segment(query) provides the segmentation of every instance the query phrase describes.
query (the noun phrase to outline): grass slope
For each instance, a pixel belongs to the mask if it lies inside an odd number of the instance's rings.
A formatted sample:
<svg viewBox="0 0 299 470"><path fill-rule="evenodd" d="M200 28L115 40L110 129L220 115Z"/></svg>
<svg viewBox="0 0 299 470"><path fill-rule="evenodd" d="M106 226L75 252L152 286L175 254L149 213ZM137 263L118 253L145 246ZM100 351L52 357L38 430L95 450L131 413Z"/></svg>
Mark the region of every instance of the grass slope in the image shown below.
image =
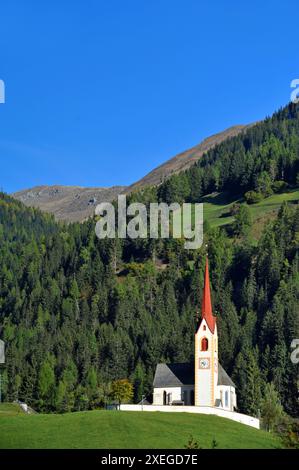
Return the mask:
<svg viewBox="0 0 299 470"><path fill-rule="evenodd" d="M9 416L13 416L21 414L24 414L24 412L18 404L12 403L1 403L0 406L0 420L4 417Z"/></svg>
<svg viewBox="0 0 299 470"><path fill-rule="evenodd" d="M251 236L253 241L259 239L265 225L269 221L274 219L282 205L285 201L291 204L299 204L299 188L291 189L283 193L275 194L263 200L256 204L248 205L249 209L251 213L252 221ZM211 227L217 227L231 225L234 221L234 216L231 215L232 206L236 203L246 203L243 197L238 197L227 192L216 193L216 192L203 197L200 202L203 202L203 209L204 221L207 221ZM181 230L183 233L183 225L180 217L178 220L172 219L172 225L178 229L177 224L181 224ZM194 224L194 208L193 206L191 215L192 219L192 224Z"/></svg>
<svg viewBox="0 0 299 470"><path fill-rule="evenodd" d="M184 448L191 435L199 442L202 448L210 448L213 438L217 441L219 448L280 448L281 444L278 438L268 433L215 416L199 415L183 413L135 412L103 411L91 411L63 414L65 415L20 415L10 416L0 415L0 448L4 449L13 448L29 449L46 448L70 448L74 449L101 448L115 449L120 448L157 448Z"/></svg>
<svg viewBox="0 0 299 470"><path fill-rule="evenodd" d="M228 193L215 193L204 197L202 201L204 204L204 220L206 220L213 226L218 226L230 224L233 222L234 218L230 214L230 210L234 203L239 202L244 202L244 200L230 197ZM280 194L275 194L259 202L259 203L248 206L252 216L253 221L255 221L266 216L277 213L284 201L288 201L290 203L299 203L299 189L294 189Z"/></svg>

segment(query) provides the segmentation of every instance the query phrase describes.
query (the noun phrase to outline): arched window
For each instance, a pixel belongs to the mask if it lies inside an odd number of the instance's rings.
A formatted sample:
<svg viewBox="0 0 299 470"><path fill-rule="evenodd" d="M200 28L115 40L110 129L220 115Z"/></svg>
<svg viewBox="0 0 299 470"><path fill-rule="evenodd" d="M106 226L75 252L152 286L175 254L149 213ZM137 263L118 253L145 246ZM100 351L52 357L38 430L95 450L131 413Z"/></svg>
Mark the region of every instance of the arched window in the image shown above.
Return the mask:
<svg viewBox="0 0 299 470"><path fill-rule="evenodd" d="M203 339L202 337L201 346L201 351L208 351L209 344L208 343L208 339L204 337Z"/></svg>
<svg viewBox="0 0 299 470"><path fill-rule="evenodd" d="M206 331L206 325L203 326L203 331Z"/></svg>
<svg viewBox="0 0 299 470"><path fill-rule="evenodd" d="M163 405L166 405L167 403L167 393L165 390L163 393Z"/></svg>

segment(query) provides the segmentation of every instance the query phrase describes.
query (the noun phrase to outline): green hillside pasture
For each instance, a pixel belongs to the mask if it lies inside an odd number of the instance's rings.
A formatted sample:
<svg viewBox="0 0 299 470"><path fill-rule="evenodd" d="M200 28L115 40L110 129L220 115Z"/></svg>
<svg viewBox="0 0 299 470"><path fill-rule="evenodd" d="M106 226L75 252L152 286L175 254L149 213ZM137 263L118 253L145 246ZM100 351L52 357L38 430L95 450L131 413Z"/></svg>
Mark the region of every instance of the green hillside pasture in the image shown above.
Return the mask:
<svg viewBox="0 0 299 470"><path fill-rule="evenodd" d="M14 403L1 403L0 406L0 421L3 417L19 415L24 415L24 412L18 404ZM0 438L1 440L1 436Z"/></svg>
<svg viewBox="0 0 299 470"><path fill-rule="evenodd" d="M234 217L230 215L230 211L233 205L238 202L244 202L244 200L236 198L230 198L227 193L214 193L203 198L202 201L204 204L204 220L207 220L211 226L219 226L233 223ZM259 203L248 206L250 210L253 220L255 221L260 218L267 216L271 213L277 213L284 201L291 203L299 203L299 189L295 189L279 194L275 194L259 202Z"/></svg>
<svg viewBox="0 0 299 470"><path fill-rule="evenodd" d="M0 448L4 449L13 448L29 449L48 448L64 448L83 449L92 448L127 449L142 448L147 449L174 448L183 449L191 436L198 441L201 448L211 448L213 439L217 440L217 448L280 448L281 444L278 438L270 434L220 417L204 415L181 413L100 411L90 411L64 414L60 415L55 414L47 415L38 414L34 415L0 416Z"/></svg>

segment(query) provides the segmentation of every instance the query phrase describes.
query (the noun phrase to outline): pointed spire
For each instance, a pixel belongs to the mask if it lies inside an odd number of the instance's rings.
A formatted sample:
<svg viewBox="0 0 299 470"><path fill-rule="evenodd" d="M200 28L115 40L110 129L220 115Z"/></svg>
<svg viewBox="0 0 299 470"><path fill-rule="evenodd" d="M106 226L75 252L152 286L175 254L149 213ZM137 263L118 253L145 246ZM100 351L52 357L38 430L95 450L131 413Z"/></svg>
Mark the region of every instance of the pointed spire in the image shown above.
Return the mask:
<svg viewBox="0 0 299 470"><path fill-rule="evenodd" d="M206 258L205 274L204 279L204 287L202 303L202 318L205 319L211 332L214 333L215 326L216 322L216 318L213 315L212 309L211 294L210 286L209 271L209 267L208 258Z"/></svg>

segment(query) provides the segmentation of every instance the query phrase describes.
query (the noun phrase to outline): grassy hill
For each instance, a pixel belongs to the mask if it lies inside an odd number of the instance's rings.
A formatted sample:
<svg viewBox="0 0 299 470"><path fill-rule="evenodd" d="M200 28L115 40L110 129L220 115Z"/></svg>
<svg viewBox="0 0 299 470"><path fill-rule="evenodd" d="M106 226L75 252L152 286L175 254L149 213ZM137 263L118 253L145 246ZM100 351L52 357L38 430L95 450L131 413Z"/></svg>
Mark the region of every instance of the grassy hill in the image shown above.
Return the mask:
<svg viewBox="0 0 299 470"><path fill-rule="evenodd" d="M26 449L49 448L75 448L80 449L99 448L184 448L191 436L198 441L202 448L211 448L212 439L216 439L219 448L280 448L281 444L278 438L270 434L226 419L213 416L178 413L98 411L92 411L63 414L65 415L46 415L4 414L0 414L0 448L22 448ZM1 405L0 410L7 410L7 406Z"/></svg>
<svg viewBox="0 0 299 470"><path fill-rule="evenodd" d="M206 220L213 226L221 226L229 224L233 222L234 218L230 215L230 211L234 203L239 202L244 202L244 200L233 197L233 198L227 193L223 192L221 193L215 193L206 196L201 200L204 204L204 220ZM297 188L279 194L275 194L269 197L264 199L258 203L249 206L253 221L256 221L276 214L284 201L291 203L299 203L299 189Z"/></svg>
<svg viewBox="0 0 299 470"><path fill-rule="evenodd" d="M0 406L0 420L4 417L11 416L15 416L20 414L24 414L24 412L18 404L12 403L1 403Z"/></svg>
<svg viewBox="0 0 299 470"><path fill-rule="evenodd" d="M252 225L251 234L253 239L258 240L266 223L270 220L275 218L280 208L285 201L291 204L299 204L299 189L295 188L266 198L256 204L248 205L252 219ZM235 203L245 203L244 197L238 197L227 192L216 192L203 197L200 202L203 202L204 217L204 221L207 221L211 227L217 227L229 225L234 222L234 217L230 212ZM192 211L192 223L194 223L194 208Z"/></svg>

